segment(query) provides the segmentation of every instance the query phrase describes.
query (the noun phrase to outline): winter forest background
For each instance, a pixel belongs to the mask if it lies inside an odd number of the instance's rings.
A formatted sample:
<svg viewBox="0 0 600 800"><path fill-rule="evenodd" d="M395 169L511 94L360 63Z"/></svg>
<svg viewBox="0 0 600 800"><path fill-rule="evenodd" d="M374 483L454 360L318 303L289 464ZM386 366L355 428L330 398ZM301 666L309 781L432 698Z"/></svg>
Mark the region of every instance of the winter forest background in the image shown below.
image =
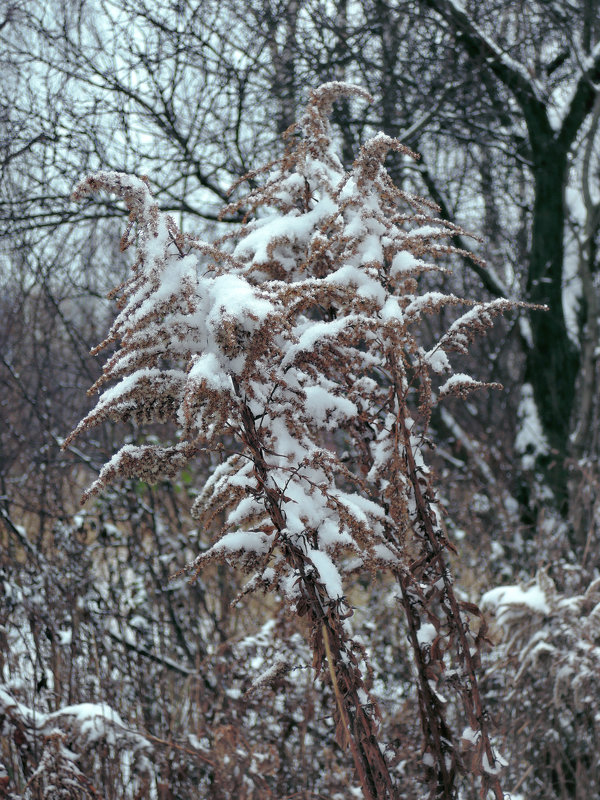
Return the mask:
<svg viewBox="0 0 600 800"><path fill-rule="evenodd" d="M4 0L0 19L0 798L402 798L435 797L590 798L600 794L600 508L598 359L600 355L600 9L596 0L330 0L195 0ZM99 359L89 352L105 339L118 310L107 294L119 286L121 323ZM102 406L85 396L109 362ZM273 444L292 448L296 466L285 466ZM493 305L458 308L451 296ZM466 375L495 386L472 392ZM81 507L80 497L93 482L99 490ZM447 379L446 349L459 377ZM66 437L88 415L77 439Z"/></svg>

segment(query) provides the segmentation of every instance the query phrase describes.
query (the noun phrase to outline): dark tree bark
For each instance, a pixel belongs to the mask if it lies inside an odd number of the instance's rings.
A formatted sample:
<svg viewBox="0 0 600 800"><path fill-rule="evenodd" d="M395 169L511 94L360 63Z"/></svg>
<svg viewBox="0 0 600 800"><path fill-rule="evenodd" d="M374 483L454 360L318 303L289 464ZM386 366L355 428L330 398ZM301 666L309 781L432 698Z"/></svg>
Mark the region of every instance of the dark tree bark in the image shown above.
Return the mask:
<svg viewBox="0 0 600 800"><path fill-rule="evenodd" d="M455 35L457 45L463 49L475 68L480 69L509 92L518 107L527 131L527 142L534 188L531 241L526 278L526 299L533 303L548 306L548 312L534 310L529 313L532 341L526 351L525 379L531 383L540 418L550 451L540 462L560 510L566 513L568 494L566 461L570 453L570 432L573 428L580 360L579 349L571 340L567 327L563 305L564 257L564 238L566 215L564 193L568 178L569 158L576 138L593 107L596 94L594 85L600 78L600 48L591 46L591 32L585 36L590 53L578 79L570 105L558 129L553 128L550 122L548 100L541 94L535 79L519 62L513 59L478 27L463 8L450 0L422 0L422 5L433 10L443 18ZM495 97L490 97L492 109Z"/></svg>

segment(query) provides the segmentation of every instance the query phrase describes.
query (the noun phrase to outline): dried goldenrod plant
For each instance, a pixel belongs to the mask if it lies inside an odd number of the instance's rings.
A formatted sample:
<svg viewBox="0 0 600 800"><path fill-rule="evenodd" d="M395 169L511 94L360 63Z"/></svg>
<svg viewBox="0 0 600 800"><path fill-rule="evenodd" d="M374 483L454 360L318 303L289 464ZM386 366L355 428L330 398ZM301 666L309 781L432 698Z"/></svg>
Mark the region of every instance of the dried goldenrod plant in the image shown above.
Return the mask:
<svg viewBox="0 0 600 800"><path fill-rule="evenodd" d="M423 273L445 272L438 260L458 252L447 240L462 229L438 218L436 206L395 186L383 165L390 150L407 159L417 157L400 143L380 133L363 145L350 172L343 169L328 122L333 102L342 94L370 99L364 91L348 84L328 83L313 91L302 121L287 132L288 146L283 158L249 175L253 188L223 210L223 215L246 213L244 224L213 245L181 233L172 218L160 212L145 180L118 173L100 173L83 181L74 192L77 199L102 190L123 198L131 216L121 247L137 247L131 278L115 291L121 309L106 340L97 348L116 346L92 392L102 390L98 403L65 442L108 419L175 422L179 430L175 442L122 447L103 468L84 500L116 480L134 476L150 482L174 475L202 449L221 454L221 460L199 493L193 511L208 532L220 525L214 543L188 567L195 575L210 561L224 561L250 574L244 592L260 589L278 594L294 614L307 618L315 673L333 686L337 743L349 749L366 800L400 797L383 748L377 702L368 689L367 652L353 637L344 580L349 573L384 571L397 581L415 661L422 729L424 778L432 797L455 798L459 774L479 779L483 798L489 790L500 800L500 760L493 750L476 677L486 628L478 608L457 599L448 562L451 546L441 524L432 477L423 455L431 409L445 394L463 395L485 384L451 370L449 352L467 353L470 340L511 304L504 300L476 304L439 291L418 291ZM460 304L469 306L436 341L425 347L419 333L423 317ZM450 704L448 694L455 694L462 702Z"/></svg>

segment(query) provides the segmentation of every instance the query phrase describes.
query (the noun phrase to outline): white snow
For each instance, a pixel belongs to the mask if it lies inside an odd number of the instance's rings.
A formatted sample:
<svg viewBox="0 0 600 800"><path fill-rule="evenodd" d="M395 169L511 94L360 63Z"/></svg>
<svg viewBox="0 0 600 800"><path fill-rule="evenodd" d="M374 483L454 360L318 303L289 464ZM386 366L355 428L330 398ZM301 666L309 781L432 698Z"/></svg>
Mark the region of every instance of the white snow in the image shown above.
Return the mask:
<svg viewBox="0 0 600 800"><path fill-rule="evenodd" d="M457 389L474 389L482 385L481 383L465 373L455 373L448 378L443 385L439 388L438 393L440 398L452 392Z"/></svg>
<svg viewBox="0 0 600 800"><path fill-rule="evenodd" d="M396 253L392 259L390 273L391 277L395 278L399 276L403 273L409 273L424 265L424 262L420 261L411 253L407 251L401 251Z"/></svg>
<svg viewBox="0 0 600 800"><path fill-rule="evenodd" d="M417 632L417 638L421 646L429 645L435 640L437 633L436 629L434 625L430 623L423 623Z"/></svg>
<svg viewBox="0 0 600 800"><path fill-rule="evenodd" d="M225 534L219 541L215 543L211 549L212 551L221 550L233 552L243 551L261 554L267 552L273 538L259 531L236 531Z"/></svg>
<svg viewBox="0 0 600 800"><path fill-rule="evenodd" d="M66 630L59 630L58 633L59 641L60 645L64 645L66 646L71 644L72 638L72 632L71 628Z"/></svg>
<svg viewBox="0 0 600 800"><path fill-rule="evenodd" d="M521 456L522 465L524 469L534 469L537 456L547 454L550 450L542 428L533 394L533 386L529 383L524 383L521 389L521 399L518 409L519 427L515 442L515 449Z"/></svg>
<svg viewBox="0 0 600 800"><path fill-rule="evenodd" d="M445 351L441 347L437 346L423 355L423 361L428 364L433 371L439 374L450 371L451 367L449 360Z"/></svg>
<svg viewBox="0 0 600 800"><path fill-rule="evenodd" d="M422 313L435 311L441 306L447 303L450 297L449 295L436 291L430 291L418 296L414 297L406 308L404 313L407 320L413 321L421 316Z"/></svg>
<svg viewBox="0 0 600 800"><path fill-rule="evenodd" d="M58 711L48 715L48 720L52 720L58 717L71 716L76 719L81 732L86 738L89 745L102 738L115 739L111 734L111 727L116 726L125 729L126 725L116 711L105 704L89 703L82 703L75 705L63 707Z"/></svg>
<svg viewBox="0 0 600 800"><path fill-rule="evenodd" d="M304 351L313 351L318 342L337 337L348 326L360 321L359 317L355 315L349 315L330 321L323 321L313 322L302 332L297 343L288 348L286 355L282 361L282 368L291 364L298 353Z"/></svg>
<svg viewBox="0 0 600 800"><path fill-rule="evenodd" d="M223 369L216 355L211 352L206 352L194 357L188 376L189 381L203 382L208 387L220 391L231 391L232 387L231 379Z"/></svg>
<svg viewBox="0 0 600 800"><path fill-rule="evenodd" d="M241 240L234 252L235 258L242 258L252 256L252 264L262 264L270 261L269 248L280 240L289 248L290 243L298 242L304 244L309 238L312 232L320 226L323 220L334 213L337 207L329 197L323 196L311 210L306 213L295 216L290 213L284 217L276 213L257 221L256 227Z"/></svg>
<svg viewBox="0 0 600 800"><path fill-rule="evenodd" d="M493 753L494 764L491 765L486 752L484 751L482 755L482 767L485 772L490 775L496 775L500 773L503 767L507 766L507 762L496 752Z"/></svg>
<svg viewBox="0 0 600 800"><path fill-rule="evenodd" d="M358 415L358 410L355 404L346 398L335 395L322 386L317 385L306 388L306 411L318 426L327 429L336 429L345 420Z"/></svg>
<svg viewBox="0 0 600 800"><path fill-rule="evenodd" d="M473 744L477 744L477 743L481 738L482 734L480 729L475 730L469 726L466 726L462 733L461 738Z"/></svg>
<svg viewBox="0 0 600 800"><path fill-rule="evenodd" d="M324 584L329 597L334 600L342 598L344 594L341 577L330 556L321 550L309 549L308 555L313 564L318 572L320 581Z"/></svg>
<svg viewBox="0 0 600 800"><path fill-rule="evenodd" d="M258 296L257 290L241 277L233 274L225 274L205 282L210 295L211 307L206 324L217 326L224 315L234 318L243 324L248 324L253 317L259 322L275 310L269 301Z"/></svg>
<svg viewBox="0 0 600 800"><path fill-rule="evenodd" d="M542 588L537 584L525 589L518 585L510 585L497 587L485 593L482 597L482 606L495 609L500 623L511 606L525 606L537 614L548 615L551 611Z"/></svg>

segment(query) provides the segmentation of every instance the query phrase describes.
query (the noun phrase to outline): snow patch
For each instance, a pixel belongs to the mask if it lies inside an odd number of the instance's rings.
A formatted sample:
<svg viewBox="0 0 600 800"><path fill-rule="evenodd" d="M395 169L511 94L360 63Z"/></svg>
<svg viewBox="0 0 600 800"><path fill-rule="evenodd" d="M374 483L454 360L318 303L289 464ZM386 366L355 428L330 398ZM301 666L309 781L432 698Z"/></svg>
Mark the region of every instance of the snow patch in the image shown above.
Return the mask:
<svg viewBox="0 0 600 800"><path fill-rule="evenodd" d="M524 469L533 469L538 456L548 454L549 446L543 431L534 397L532 384L524 383L521 390L521 398L518 409L519 429L515 441L515 449L521 456L522 465Z"/></svg>

